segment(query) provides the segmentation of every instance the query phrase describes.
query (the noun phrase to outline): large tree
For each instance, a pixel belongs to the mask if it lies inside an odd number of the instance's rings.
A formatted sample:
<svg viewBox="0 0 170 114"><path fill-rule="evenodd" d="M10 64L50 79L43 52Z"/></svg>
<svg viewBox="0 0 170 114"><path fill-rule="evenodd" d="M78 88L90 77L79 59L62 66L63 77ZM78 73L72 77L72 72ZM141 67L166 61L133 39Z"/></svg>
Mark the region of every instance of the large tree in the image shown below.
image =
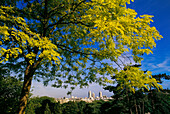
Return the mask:
<svg viewBox="0 0 170 114"><path fill-rule="evenodd" d="M161 39L162 37L156 29L155 27L151 27L150 24L152 16L148 15L137 16L137 14L134 9L127 8L127 2L129 5L131 0L23 0L18 0L14 3L9 0L1 2L0 13L0 51L1 63L12 70L14 69L12 73L16 73L20 77L24 76L23 88L21 94L19 114L24 112L27 102L28 95L30 91L32 79L38 79L36 80L44 79L44 84L47 84L48 81L55 80L54 87L67 87L68 84L75 85L80 85L80 87L87 86L89 82L97 82L102 85L105 82L109 82L107 76L114 76L115 73L119 73L117 67L121 68L121 62L120 58L125 56L127 52L131 54L132 59L136 62L139 62L143 59L139 56L145 53L152 53L151 49L156 45L155 40ZM150 78L150 72L147 76L143 74L137 69L129 68L127 72L133 71L130 75L137 73L142 77L146 76L147 77L147 82L141 79L137 80L143 84L134 86L140 87L152 82L156 83L154 79ZM122 71L118 77L122 80L124 75ZM130 78L136 80L136 75Z"/></svg>

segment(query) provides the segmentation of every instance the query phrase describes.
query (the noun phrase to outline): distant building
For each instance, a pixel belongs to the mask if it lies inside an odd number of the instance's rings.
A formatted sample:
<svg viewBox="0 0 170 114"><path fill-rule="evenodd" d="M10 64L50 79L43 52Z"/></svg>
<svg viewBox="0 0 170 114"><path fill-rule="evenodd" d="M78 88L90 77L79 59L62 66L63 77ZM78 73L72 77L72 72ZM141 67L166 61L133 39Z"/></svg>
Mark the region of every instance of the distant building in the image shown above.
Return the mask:
<svg viewBox="0 0 170 114"><path fill-rule="evenodd" d="M92 97L91 92L90 90L88 93L88 98L91 98Z"/></svg>
<svg viewBox="0 0 170 114"><path fill-rule="evenodd" d="M92 95L93 99L95 99L95 95L94 91Z"/></svg>
<svg viewBox="0 0 170 114"><path fill-rule="evenodd" d="M102 92L100 90L99 95L99 97L102 98Z"/></svg>
<svg viewBox="0 0 170 114"><path fill-rule="evenodd" d="M99 94L99 98L97 95L95 98L95 93L93 92L92 94L91 91L89 91L88 94L88 99L87 97L83 98L80 98L72 96L69 98L64 97L62 98L58 98L57 97L56 102L59 102L61 104L66 103L70 101L77 102L84 101L90 103L96 100L101 100L108 101L108 100L113 98L109 97L105 96L107 95L102 95L102 93L100 90Z"/></svg>

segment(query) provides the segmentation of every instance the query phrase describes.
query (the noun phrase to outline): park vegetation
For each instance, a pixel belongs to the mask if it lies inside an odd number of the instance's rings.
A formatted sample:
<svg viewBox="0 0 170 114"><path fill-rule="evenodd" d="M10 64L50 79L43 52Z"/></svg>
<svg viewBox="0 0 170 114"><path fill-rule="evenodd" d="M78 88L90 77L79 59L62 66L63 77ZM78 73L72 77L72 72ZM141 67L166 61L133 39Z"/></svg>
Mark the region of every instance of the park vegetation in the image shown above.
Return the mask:
<svg viewBox="0 0 170 114"><path fill-rule="evenodd" d="M92 103L87 103L84 101L76 102L70 101L67 103L62 104L58 103L55 102L54 98L44 97L36 97L29 99L28 104L26 110L26 114L144 114L150 112L148 113L155 114L165 114L169 113L170 109L169 110L170 100L170 95L169 90L165 90L158 92L158 91L154 89L149 92L143 92L140 90L136 91L135 93L129 92L127 97L125 92L120 95L113 95L113 100L106 101L100 100L93 101ZM128 97L130 102L127 102L127 98Z"/></svg>
<svg viewBox="0 0 170 114"><path fill-rule="evenodd" d="M121 91L117 89L119 87L119 83L117 86L108 86L104 89L110 91L114 93L112 97L113 99L107 101L101 100L96 100L91 103L89 103L82 101L76 102L70 101L67 103L60 104L60 102L56 102L55 98L45 96L41 97L31 97L31 93L29 98L28 99L28 103L26 107L25 113L28 114L127 114L127 113L131 114L135 113L136 114L144 114L150 112L148 113L155 114L166 114L170 112L169 106L170 104L170 90L168 89L164 89L160 91L159 91L155 88L150 89L149 91L145 89L144 92L142 89L138 90L134 93L130 91L128 91L126 87ZM19 98L22 87L22 82L13 77L10 76L6 77L2 76L0 79L0 113L3 114L13 114L17 113L17 109L19 102ZM168 80L170 79L170 76L165 74L160 74L156 75L152 75L154 77L162 83L163 81Z"/></svg>
<svg viewBox="0 0 170 114"><path fill-rule="evenodd" d="M138 63L140 64L142 59L142 55L152 53L152 48L156 46L155 41L163 38L155 27L150 26L151 22L153 22L151 15L137 15L137 12L133 9L128 8L127 5L135 0L1 0L0 5L0 65L2 70L6 69L10 70L10 75L14 73L17 79L23 80L18 109L18 114L24 114L31 88L32 80L43 81L44 85L47 85L49 81L54 81L53 87L62 87L67 88L70 84L72 90L76 86L84 87L93 82L103 85L107 83L114 83L114 81L109 78L114 78L118 81L120 85L118 89L128 88L128 91L133 93L140 88L149 90L150 87L156 87L157 89L161 88L156 79L152 78L152 74L149 70L146 73L137 67L128 67L127 64ZM122 60L128 58L129 62L124 63ZM46 106L49 112L50 103ZM127 70L123 70L125 66Z"/></svg>

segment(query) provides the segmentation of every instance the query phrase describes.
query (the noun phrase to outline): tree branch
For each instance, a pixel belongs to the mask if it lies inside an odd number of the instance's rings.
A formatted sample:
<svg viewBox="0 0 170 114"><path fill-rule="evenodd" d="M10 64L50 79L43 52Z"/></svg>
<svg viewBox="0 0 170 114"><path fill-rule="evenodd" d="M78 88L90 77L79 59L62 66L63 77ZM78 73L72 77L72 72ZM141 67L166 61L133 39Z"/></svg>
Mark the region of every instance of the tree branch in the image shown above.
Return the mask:
<svg viewBox="0 0 170 114"><path fill-rule="evenodd" d="M67 16L74 13L74 12L77 8L78 6L87 1L85 0L84 0L79 3L77 5L74 9L73 7L73 11L70 12L61 17L58 21L58 22L48 25L47 29L48 28L53 27L50 32L51 34L52 32L58 24L60 24L66 17Z"/></svg>

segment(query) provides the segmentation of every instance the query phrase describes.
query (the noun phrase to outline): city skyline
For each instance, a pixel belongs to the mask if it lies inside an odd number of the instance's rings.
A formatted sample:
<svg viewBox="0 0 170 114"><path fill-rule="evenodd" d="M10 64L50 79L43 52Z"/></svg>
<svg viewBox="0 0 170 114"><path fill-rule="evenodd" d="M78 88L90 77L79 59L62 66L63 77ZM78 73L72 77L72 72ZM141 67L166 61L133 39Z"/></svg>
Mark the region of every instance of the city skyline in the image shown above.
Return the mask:
<svg viewBox="0 0 170 114"><path fill-rule="evenodd" d="M55 98L59 98L68 97L68 98L72 96L86 98L84 97L88 97L88 93L89 91L93 91L95 94L95 96L98 96L100 90L103 94L104 95L105 95L109 97L110 97L114 94L113 93L108 91L109 90L104 90L103 87L97 84L91 83L93 84L89 85L89 87L84 88L80 89L77 87L76 86L75 90L73 90L71 95L67 95L67 93L70 89L69 88L65 89L61 88L54 88L49 86L51 85L45 86L41 83L43 82L32 82L34 83L32 84L37 86L32 86L32 89L33 97L36 96L47 96Z"/></svg>
<svg viewBox="0 0 170 114"><path fill-rule="evenodd" d="M84 101L90 103L96 100L102 100L107 101L114 98L110 97L109 97L105 95L104 94L103 96L101 91L98 92L99 94L100 95L95 97L95 93L93 92L92 94L91 90L89 91L88 92L88 97L83 97L85 98L80 97L72 96L69 98L65 97L61 98L57 98L55 99L57 103L58 102L61 104L66 103L70 101Z"/></svg>

